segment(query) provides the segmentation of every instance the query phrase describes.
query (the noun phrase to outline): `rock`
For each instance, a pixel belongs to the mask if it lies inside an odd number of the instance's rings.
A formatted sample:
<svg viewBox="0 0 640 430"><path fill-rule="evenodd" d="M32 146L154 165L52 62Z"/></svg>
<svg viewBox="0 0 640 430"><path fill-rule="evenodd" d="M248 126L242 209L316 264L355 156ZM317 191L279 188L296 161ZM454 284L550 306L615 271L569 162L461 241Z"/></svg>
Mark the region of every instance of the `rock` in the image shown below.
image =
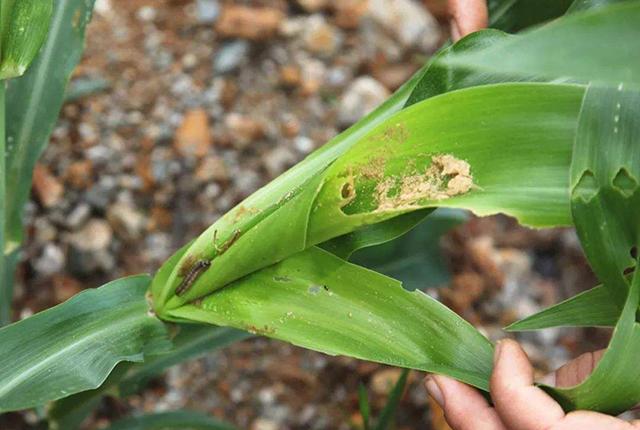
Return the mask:
<svg viewBox="0 0 640 430"><path fill-rule="evenodd" d="M285 146L278 146L263 157L263 163L267 171L271 177L276 177L285 170L295 164L297 160L297 158L293 152Z"/></svg>
<svg viewBox="0 0 640 430"><path fill-rule="evenodd" d="M217 156L209 156L202 160L202 161L196 170L195 176L198 182L203 183L213 180L222 182L228 180L228 174L223 159Z"/></svg>
<svg viewBox="0 0 640 430"><path fill-rule="evenodd" d="M105 175L105 176L100 177L99 181L86 191L85 196L86 201L92 206L99 210L105 210L117 191L117 182L114 177Z"/></svg>
<svg viewBox="0 0 640 430"><path fill-rule="evenodd" d="M46 217L37 217L33 223L34 231L33 238L34 236L34 242L40 244L52 241L56 238L57 234L57 230Z"/></svg>
<svg viewBox="0 0 640 430"><path fill-rule="evenodd" d="M424 7L412 0L369 0L368 14L386 30L394 35L395 39L402 44L405 48L414 47L418 47L426 51L431 51L437 48L440 38L440 29L437 22Z"/></svg>
<svg viewBox="0 0 640 430"><path fill-rule="evenodd" d="M389 96L389 92L384 86L374 79L368 76L364 76L358 78L351 83L341 98L338 113L338 121L341 125L346 126L351 125L373 110Z"/></svg>
<svg viewBox="0 0 640 430"><path fill-rule="evenodd" d="M125 203L117 203L111 206L110 206L107 212L107 219L116 233L121 237L127 240L134 240L139 238L146 227L147 223L147 218L131 206Z"/></svg>
<svg viewBox="0 0 640 430"><path fill-rule="evenodd" d="M106 250L110 244L113 238L113 231L107 222L101 219L95 218L89 221L82 229L68 236L69 241L71 245L80 251L99 251Z"/></svg>
<svg viewBox="0 0 640 430"><path fill-rule="evenodd" d="M79 204L68 213L63 222L66 227L72 230L76 230L77 229L88 220L91 214L91 208L89 204L83 202Z"/></svg>
<svg viewBox="0 0 640 430"><path fill-rule="evenodd" d="M64 187L50 172L47 167L40 163L37 163L33 172L33 190L36 197L41 204L46 208L50 208L60 202L64 192Z"/></svg>
<svg viewBox="0 0 640 430"><path fill-rule="evenodd" d="M70 245L68 259L68 267L71 272L80 276L87 276L99 270L105 271L109 271L113 269L115 265L115 261L109 250L113 237L113 231L107 222L101 219L93 218L80 230L67 236L67 239Z"/></svg>
<svg viewBox="0 0 640 430"><path fill-rule="evenodd" d="M91 185L93 173L93 165L92 161L88 159L84 159L71 163L64 174L64 178L67 183L77 189L84 189Z"/></svg>
<svg viewBox="0 0 640 430"><path fill-rule="evenodd" d="M372 76L381 83L389 90L394 91L407 81L416 70L415 66L411 64L389 64L382 67L377 67L373 69Z"/></svg>
<svg viewBox="0 0 640 430"><path fill-rule="evenodd" d="M241 39L224 43L217 52L213 60L213 71L218 74L223 74L231 72L235 70L246 61L250 50L250 44L245 40L239 40Z"/></svg>
<svg viewBox="0 0 640 430"><path fill-rule="evenodd" d="M342 37L337 28L327 22L322 14L314 14L308 18L303 35L303 41L307 50L312 53L321 55L328 56L336 51L341 43Z"/></svg>
<svg viewBox="0 0 640 430"><path fill-rule="evenodd" d="M62 249L57 244L49 242L45 245L41 255L36 258L33 264L33 266L38 275L45 277L59 272L63 270L65 262L65 255Z"/></svg>
<svg viewBox="0 0 640 430"><path fill-rule="evenodd" d="M154 7L148 6L144 6L137 10L136 16L139 20L143 22L153 22L157 17L157 11Z"/></svg>
<svg viewBox="0 0 640 430"><path fill-rule="evenodd" d="M199 23L206 24L211 24L215 22L218 17L220 13L220 5L218 0L196 0L196 16Z"/></svg>
<svg viewBox="0 0 640 430"><path fill-rule="evenodd" d="M258 418L252 422L251 426L251 430L278 430L281 426L276 422L272 420L265 418Z"/></svg>
<svg viewBox="0 0 640 430"><path fill-rule="evenodd" d="M200 158L206 155L212 143L212 137L209 129L208 118L206 111L199 109L194 109L186 113L180 126L176 132L175 145L176 150L183 156L188 157L195 157Z"/></svg>
<svg viewBox="0 0 640 430"><path fill-rule="evenodd" d="M383 369L376 371L373 375L370 382L370 386L373 392L378 395L387 395L392 389L398 380L401 375L402 370L398 368L383 368Z"/></svg>
<svg viewBox="0 0 640 430"><path fill-rule="evenodd" d="M310 138L306 136L297 136L294 140L294 146L300 153L305 154L310 153L314 148L314 141Z"/></svg>
<svg viewBox="0 0 640 430"><path fill-rule="evenodd" d="M298 135L300 131L301 126L299 120L293 115L286 115L281 124L281 132L285 137L292 138Z"/></svg>
<svg viewBox="0 0 640 430"><path fill-rule="evenodd" d="M360 25L361 18L364 16L368 8L368 0L339 0L333 2L333 6L335 18L334 21L339 27L350 30L355 29Z"/></svg>
<svg viewBox="0 0 640 430"><path fill-rule="evenodd" d="M217 32L223 37L236 37L256 41L265 41L273 37L277 34L278 29L285 16L281 10L267 7L250 7L232 4L226 4L216 25Z"/></svg>
<svg viewBox="0 0 640 430"><path fill-rule="evenodd" d="M225 125L231 134L231 137L234 142L235 146L243 148L252 142L263 137L265 130L264 125L259 121L247 116L237 113L230 113L224 118Z"/></svg>
<svg viewBox="0 0 640 430"><path fill-rule="evenodd" d="M300 85L302 78L300 68L294 65L286 65L280 68L280 83L286 88L294 88Z"/></svg>

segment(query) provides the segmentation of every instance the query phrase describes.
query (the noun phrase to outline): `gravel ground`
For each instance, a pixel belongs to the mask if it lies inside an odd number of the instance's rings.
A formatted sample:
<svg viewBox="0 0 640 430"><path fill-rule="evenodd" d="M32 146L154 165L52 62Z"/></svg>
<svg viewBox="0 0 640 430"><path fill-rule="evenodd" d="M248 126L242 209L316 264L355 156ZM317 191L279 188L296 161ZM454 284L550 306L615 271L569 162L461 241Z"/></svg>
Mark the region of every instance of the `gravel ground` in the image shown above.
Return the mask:
<svg viewBox="0 0 640 430"><path fill-rule="evenodd" d="M33 198L27 210L29 237L19 275L15 304L17 319L64 301L79 291L128 274L154 271L187 238L194 237L222 214L380 103L417 69L446 38L440 1L366 0L229 1L207 0L97 0L95 17L89 29L86 54L73 79L74 100L66 104L50 144L35 172ZM400 370L341 357L330 357L266 339L256 338L233 345L222 352L175 367L140 394L123 400L107 398L85 426L96 429L119 417L137 413L188 408L204 411L247 429L349 429L358 423L357 390L359 382L368 386L375 410L381 407ZM568 230L527 231L504 216L472 220L444 237L441 244L452 272L450 285L428 290L493 338L504 337L501 327L595 284L573 232ZM541 374L577 354L605 344L606 333L594 330L551 330L520 336ZM429 407L421 375L414 371L398 412L398 429L446 429L436 408ZM31 413L0 416L0 428L28 428L35 415Z"/></svg>

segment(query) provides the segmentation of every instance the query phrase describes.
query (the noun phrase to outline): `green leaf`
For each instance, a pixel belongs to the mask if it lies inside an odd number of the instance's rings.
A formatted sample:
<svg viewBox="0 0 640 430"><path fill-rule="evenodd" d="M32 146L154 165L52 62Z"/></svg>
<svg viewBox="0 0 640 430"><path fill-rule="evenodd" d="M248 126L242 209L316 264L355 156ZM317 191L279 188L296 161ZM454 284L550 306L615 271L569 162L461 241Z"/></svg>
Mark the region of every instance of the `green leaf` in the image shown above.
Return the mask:
<svg viewBox="0 0 640 430"><path fill-rule="evenodd" d="M629 286L624 271L635 263L630 252L640 236L640 224L637 220L637 210L640 206L640 128L640 91L628 90L622 84L615 88L601 88L590 86L586 93L581 112L571 170L572 210L576 228L586 255L594 271L620 310L624 304Z"/></svg>
<svg viewBox="0 0 640 430"><path fill-rule="evenodd" d="M59 400L53 403L48 412L48 419L51 430L77 428L81 423L97 406L103 396L109 394L120 397L125 397L134 394L143 388L150 379L160 374L171 366L191 360L249 337L249 333L225 327L213 327L209 325L198 325L192 324L176 326L176 335L172 338L173 348L156 355L147 355L143 363L120 363L101 386L95 390L85 391Z"/></svg>
<svg viewBox="0 0 640 430"><path fill-rule="evenodd" d="M43 48L25 75L20 78L9 81L7 92L7 164L6 169L7 199L6 206L7 216L6 235L7 241L5 245L8 250L16 249L23 240L22 210L30 194L33 167L47 144L64 100L66 86L71 74L81 57L84 45L84 36L85 28L90 19L94 0L56 0L48 36ZM17 4L34 2L20 0ZM48 3L47 1L37 0L38 3Z"/></svg>
<svg viewBox="0 0 640 430"><path fill-rule="evenodd" d="M618 3L621 3L630 0L575 0L567 11L567 14L569 14L583 11L607 6Z"/></svg>
<svg viewBox="0 0 640 430"><path fill-rule="evenodd" d="M406 289L411 290L439 286L448 282L450 278L449 270L443 259L440 249L440 237L459 224L468 220L468 215L463 211L444 208L436 211L430 215L410 232L395 240L381 245L357 251L349 261L401 281ZM403 216L420 213L418 211ZM391 220L396 220L402 217L398 217Z"/></svg>
<svg viewBox="0 0 640 430"><path fill-rule="evenodd" d="M9 0L2 0L0 7L1 20L0 25L0 43L1 47L0 80L21 76L38 53L46 37L52 12L52 0Z"/></svg>
<svg viewBox="0 0 640 430"><path fill-rule="evenodd" d="M574 85L525 84L504 84L465 89L425 100L401 111L363 137L346 153L310 180L299 184L281 201L276 193L273 209L258 211L232 225L223 219L215 223L175 260L167 262L153 284L154 309L164 318L168 317L168 311L219 289L233 281L314 245L376 223L420 209L442 206L469 209L480 215L503 213L516 217L523 223L540 227L570 224L568 190L568 172L578 111L584 88ZM426 186L439 176L421 175L434 163L433 158L444 154L469 165L474 184L465 192L435 199L420 195L408 205L394 204L393 195L385 194L383 206L377 187L393 182L397 183L417 177ZM207 263L205 270L193 271L203 262ZM172 293L179 287L186 291L179 296ZM351 185L356 196L349 195ZM549 124L543 129L537 124Z"/></svg>
<svg viewBox="0 0 640 430"><path fill-rule="evenodd" d="M3 359L0 363L0 411L24 409L100 386L117 363L123 361L140 362L148 354L158 353L170 347L163 324L156 318L149 315L145 295L150 280L148 276L136 276L117 280L95 290L86 290L64 303L6 327L0 329L0 342L3 352Z"/></svg>
<svg viewBox="0 0 640 430"><path fill-rule="evenodd" d="M452 65L476 68L487 72L526 76L533 74L550 77L568 77L580 80L615 83L626 82L640 84L640 52L637 44L632 42L640 39L640 1L631 1L571 15L514 38L506 39L480 51L466 52L450 57L445 60Z"/></svg>
<svg viewBox="0 0 640 430"><path fill-rule="evenodd" d="M512 331L522 331L564 326L569 327L583 327L604 326L614 327L620 315L620 309L611 301L609 292L602 286L597 286L528 317L509 325L505 330Z"/></svg>
<svg viewBox="0 0 640 430"><path fill-rule="evenodd" d="M573 0L538 0L534 1L528 0L488 0L489 16L489 23L490 27L509 32L515 32L531 26L536 25L560 16L564 13L571 4Z"/></svg>
<svg viewBox="0 0 640 430"><path fill-rule="evenodd" d="M370 430L370 406L369 402L368 395L366 388L361 382L358 387L358 395L359 407L360 411L363 421L363 430Z"/></svg>
<svg viewBox="0 0 640 430"><path fill-rule="evenodd" d="M547 389L567 410L586 409L615 414L619 414L640 402L640 369L637 365L637 358L640 353L640 324L636 321L640 295L640 274L637 257L631 260L632 247L640 246L640 221L636 213L640 205L640 150L637 145L640 134L640 91L625 89L622 84L615 88L589 87L584 99L577 130L573 160L571 165L572 211L577 231L589 260L610 298L620 308L620 300L624 300L621 314L606 352L590 376L578 386L561 389ZM636 268L630 287L623 272L626 264L635 264Z"/></svg>
<svg viewBox="0 0 640 430"><path fill-rule="evenodd" d="M566 411L583 409L602 412L614 415L620 414L636 405L640 402L640 387L637 383L640 379L640 368L637 364L637 359L640 354L640 325L636 320L636 314L640 301L640 272L636 271L624 308L615 329L608 348L592 373L587 379L577 386L566 388L542 387L561 404Z"/></svg>
<svg viewBox="0 0 640 430"><path fill-rule="evenodd" d="M122 419L114 423L105 430L236 430L236 427L200 412L183 410L184 411L165 412Z"/></svg>
<svg viewBox="0 0 640 430"><path fill-rule="evenodd" d="M468 383L486 389L492 361L492 347L488 340L448 308L420 291L408 292L397 281L351 264L323 250L313 247L282 262L254 273L203 299L170 311L171 315L196 321L239 328L333 355L339 354L399 366L452 375Z"/></svg>
<svg viewBox="0 0 640 430"><path fill-rule="evenodd" d="M400 377L394 386L376 424L375 430L387 430L391 428L396 411L405 388L409 371L408 369L404 369Z"/></svg>

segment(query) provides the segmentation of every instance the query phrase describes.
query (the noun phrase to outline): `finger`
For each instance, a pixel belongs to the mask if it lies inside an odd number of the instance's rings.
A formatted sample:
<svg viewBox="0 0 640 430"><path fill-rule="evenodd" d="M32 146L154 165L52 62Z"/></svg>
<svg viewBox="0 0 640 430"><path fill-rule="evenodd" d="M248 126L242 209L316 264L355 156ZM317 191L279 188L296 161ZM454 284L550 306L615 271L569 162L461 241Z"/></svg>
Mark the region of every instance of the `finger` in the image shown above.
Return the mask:
<svg viewBox="0 0 640 430"><path fill-rule="evenodd" d="M533 369L526 354L516 342L511 340L505 340L498 343L496 349L494 369L490 381L491 393L495 408L505 425L509 428L521 430L547 430L560 421L565 415L559 404L539 388L533 385L534 379Z"/></svg>
<svg viewBox="0 0 640 430"><path fill-rule="evenodd" d="M605 350L600 350L598 351L585 353L564 365L555 371L555 378L554 385L560 387L569 387L577 385L584 381L593 371L597 364L604 354Z"/></svg>
<svg viewBox="0 0 640 430"><path fill-rule="evenodd" d="M502 424L496 412L478 391L471 387L448 377L437 375L430 375L426 381L426 386L429 393L434 399L444 410L445 418L451 427L455 430L507 430Z"/></svg>
<svg viewBox="0 0 640 430"><path fill-rule="evenodd" d="M488 25L488 12L485 0L449 0L449 9L451 16L451 29L452 37L455 41L468 34L478 30L484 28Z"/></svg>
<svg viewBox="0 0 640 430"><path fill-rule="evenodd" d="M573 430L577 429L584 430L633 430L639 428L637 424L629 423L613 417L598 413L586 411L576 411L568 414L556 425L549 430Z"/></svg>

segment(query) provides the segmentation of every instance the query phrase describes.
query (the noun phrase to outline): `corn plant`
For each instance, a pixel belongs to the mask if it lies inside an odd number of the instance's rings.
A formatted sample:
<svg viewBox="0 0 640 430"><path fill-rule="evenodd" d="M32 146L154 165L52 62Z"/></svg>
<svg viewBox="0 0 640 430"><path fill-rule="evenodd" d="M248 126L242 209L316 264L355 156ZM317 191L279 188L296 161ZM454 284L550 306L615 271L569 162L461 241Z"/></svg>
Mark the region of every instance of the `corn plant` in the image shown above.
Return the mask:
<svg viewBox="0 0 640 430"><path fill-rule="evenodd" d="M640 123L640 1L578 1L537 9L526 2L490 2L494 26L512 31L567 13L515 36L495 29L482 30L444 48L379 108L238 205L168 259L153 277L143 275L116 280L100 288L81 293L64 303L0 330L0 411L19 410L57 400L48 411L52 428L73 428L105 392L125 395L168 366L212 348L255 333L328 354L344 355L401 367L448 375L486 391L492 366L492 344L469 323L421 291L406 291L399 281L348 261L356 251L393 240L406 234L438 208L465 208L480 216L503 213L530 227L574 226L593 269L602 284L510 326L508 330L529 330L560 326L614 326L609 348L591 376L578 386L566 388L542 386L568 410L587 409L616 414L640 402L640 370L634 361L640 351L640 328L636 316L640 299L640 276L636 270L639 235ZM77 0L55 1L51 33L37 61L25 76L8 85L53 106L45 113L23 98L8 99L7 134L21 148L7 154L7 195L1 194L5 261L21 242L20 209L27 197L29 170L45 142L62 100L64 85L82 45L82 32L73 27L74 12L87 19L91 4ZM73 51L64 67L51 59L65 50ZM49 70L57 70L58 82L43 81Z"/></svg>

